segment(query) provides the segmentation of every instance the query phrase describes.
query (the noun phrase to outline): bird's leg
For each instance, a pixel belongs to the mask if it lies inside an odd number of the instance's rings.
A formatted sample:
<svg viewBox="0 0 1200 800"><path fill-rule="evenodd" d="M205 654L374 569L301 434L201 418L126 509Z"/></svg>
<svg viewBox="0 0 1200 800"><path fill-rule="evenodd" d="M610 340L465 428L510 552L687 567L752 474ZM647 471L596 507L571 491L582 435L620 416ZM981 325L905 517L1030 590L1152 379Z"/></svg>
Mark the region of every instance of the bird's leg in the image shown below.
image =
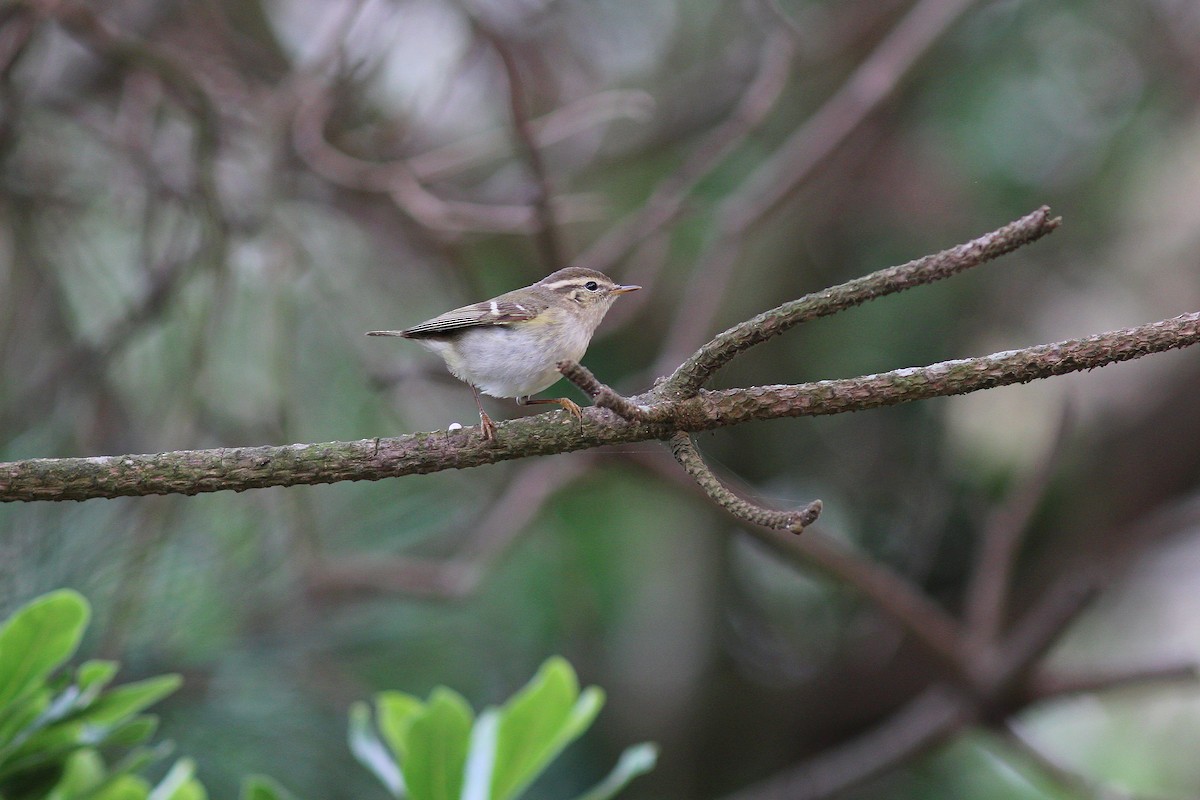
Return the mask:
<svg viewBox="0 0 1200 800"><path fill-rule="evenodd" d="M482 434L485 441L494 441L496 438L496 432L495 425L482 406L479 391L473 384L467 384L471 387L480 417Z"/></svg>
<svg viewBox="0 0 1200 800"><path fill-rule="evenodd" d="M520 405L551 404L557 404L570 413L579 421L582 433L583 425L582 409L576 403L566 397L554 398L536 399L528 396L516 397L516 402Z"/></svg>

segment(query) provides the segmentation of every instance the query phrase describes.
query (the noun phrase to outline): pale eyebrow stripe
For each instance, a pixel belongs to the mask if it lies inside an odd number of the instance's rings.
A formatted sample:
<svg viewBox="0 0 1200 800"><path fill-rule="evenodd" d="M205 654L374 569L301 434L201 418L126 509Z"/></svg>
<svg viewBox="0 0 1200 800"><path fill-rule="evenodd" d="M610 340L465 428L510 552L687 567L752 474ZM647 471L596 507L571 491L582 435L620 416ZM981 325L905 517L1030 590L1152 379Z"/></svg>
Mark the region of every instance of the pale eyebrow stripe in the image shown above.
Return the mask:
<svg viewBox="0 0 1200 800"><path fill-rule="evenodd" d="M583 281L577 278L572 278L570 279L564 279L548 284L543 285L545 288L553 290L570 287L578 287L582 285Z"/></svg>

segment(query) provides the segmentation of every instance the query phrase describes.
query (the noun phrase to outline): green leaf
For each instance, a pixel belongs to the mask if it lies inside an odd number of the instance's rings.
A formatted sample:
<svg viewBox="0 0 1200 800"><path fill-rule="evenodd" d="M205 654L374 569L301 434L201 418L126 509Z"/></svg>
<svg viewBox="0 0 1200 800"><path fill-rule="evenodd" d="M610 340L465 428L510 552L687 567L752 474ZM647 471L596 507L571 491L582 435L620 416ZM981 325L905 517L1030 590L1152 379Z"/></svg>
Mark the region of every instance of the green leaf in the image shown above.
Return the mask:
<svg viewBox="0 0 1200 800"><path fill-rule="evenodd" d="M82 747L119 746L132 746L146 741L153 733L157 726L157 719L151 716L140 716L115 725L89 725L81 721L60 722L35 731L10 752L6 753L0 763L0 782L22 772L42 767L65 759L74 751Z"/></svg>
<svg viewBox="0 0 1200 800"><path fill-rule="evenodd" d="M414 719L424 711L424 703L414 696L396 691L380 692L376 697L376 712L379 728L384 740L401 763L406 756L409 730Z"/></svg>
<svg viewBox="0 0 1200 800"><path fill-rule="evenodd" d="M121 775L116 778L98 792L86 800L147 800L150 793L150 786L144 779L130 775Z"/></svg>
<svg viewBox="0 0 1200 800"><path fill-rule="evenodd" d="M177 690L183 681L179 675L167 674L120 686L107 692L81 714L78 718L90 724L110 725L122 722L142 710Z"/></svg>
<svg viewBox="0 0 1200 800"><path fill-rule="evenodd" d="M76 682L83 694L90 699L98 695L101 690L111 682L119 667L118 661L90 660L81 664L77 671Z"/></svg>
<svg viewBox="0 0 1200 800"><path fill-rule="evenodd" d="M174 749L174 744L168 741L158 743L152 747L135 747L122 757L112 768L113 773L124 773L137 774L142 772L152 764L165 759Z"/></svg>
<svg viewBox="0 0 1200 800"><path fill-rule="evenodd" d="M149 794L147 800L206 800L207 794L200 783L194 779L195 763L191 759L181 758L172 767L160 782Z"/></svg>
<svg viewBox="0 0 1200 800"><path fill-rule="evenodd" d="M46 796L45 800L69 800L81 796L97 787L105 780L107 773L104 761L96 751L91 749L84 749L73 752L66 761L62 774L56 785Z"/></svg>
<svg viewBox="0 0 1200 800"><path fill-rule="evenodd" d="M240 795L240 800L296 800L295 796L275 780L266 775L251 775L243 780Z"/></svg>
<svg viewBox="0 0 1200 800"><path fill-rule="evenodd" d="M20 740L28 736L35 723L51 704L54 695L47 689L41 688L16 701L0 712L0 764L4 759L4 752Z"/></svg>
<svg viewBox="0 0 1200 800"><path fill-rule="evenodd" d="M460 800L489 800L496 755L496 745L500 714L499 709L489 708L481 712L471 732L470 748L465 768L464 785Z"/></svg>
<svg viewBox="0 0 1200 800"><path fill-rule="evenodd" d="M0 720L15 702L42 687L49 675L71 657L77 648L91 612L86 600L73 590L59 590L36 599L16 611L0 630Z"/></svg>
<svg viewBox="0 0 1200 800"><path fill-rule="evenodd" d="M496 763L491 790L491 800L508 800L520 794L570 742L579 737L592 723L604 703L604 694L598 687L591 687L580 694L575 672L565 659L555 657L546 661L531 681L501 709L496 755Z"/></svg>
<svg viewBox="0 0 1200 800"><path fill-rule="evenodd" d="M658 749L653 743L643 743L626 749L609 775L593 788L576 798L576 800L607 800L616 794L635 778L652 770L657 763Z"/></svg>
<svg viewBox="0 0 1200 800"><path fill-rule="evenodd" d="M207 792L203 785L196 779L192 778L187 781L178 788L174 793L170 795L169 800L208 800Z"/></svg>
<svg viewBox="0 0 1200 800"><path fill-rule="evenodd" d="M349 746L355 758L377 777L394 797L401 798L406 797L405 782L400 769L394 757L372 729L369 706L359 701L351 706L348 739Z"/></svg>
<svg viewBox="0 0 1200 800"><path fill-rule="evenodd" d="M120 723L116 727L100 729L94 732L102 734L102 744L109 745L127 747L147 742L158 728L158 717L151 715L141 715Z"/></svg>
<svg viewBox="0 0 1200 800"><path fill-rule="evenodd" d="M473 713L469 705L459 694L445 687L438 687L432 693L423 713L411 720L407 738L407 753L402 765L403 778L412 800L459 800L462 788L473 719Z"/></svg>

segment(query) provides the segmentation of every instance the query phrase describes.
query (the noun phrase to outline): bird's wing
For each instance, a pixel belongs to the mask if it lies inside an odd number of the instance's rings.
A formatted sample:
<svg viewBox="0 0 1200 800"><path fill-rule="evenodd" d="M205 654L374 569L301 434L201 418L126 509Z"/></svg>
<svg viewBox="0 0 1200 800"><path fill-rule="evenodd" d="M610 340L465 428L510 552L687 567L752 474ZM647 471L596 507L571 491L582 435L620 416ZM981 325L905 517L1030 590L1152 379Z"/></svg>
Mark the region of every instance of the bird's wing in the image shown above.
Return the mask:
<svg viewBox="0 0 1200 800"><path fill-rule="evenodd" d="M519 302L507 299L502 296L494 300L477 303L452 310L404 330L401 335L411 338L417 338L451 332L472 327L504 325L533 319L546 308L546 303L537 300L529 299Z"/></svg>

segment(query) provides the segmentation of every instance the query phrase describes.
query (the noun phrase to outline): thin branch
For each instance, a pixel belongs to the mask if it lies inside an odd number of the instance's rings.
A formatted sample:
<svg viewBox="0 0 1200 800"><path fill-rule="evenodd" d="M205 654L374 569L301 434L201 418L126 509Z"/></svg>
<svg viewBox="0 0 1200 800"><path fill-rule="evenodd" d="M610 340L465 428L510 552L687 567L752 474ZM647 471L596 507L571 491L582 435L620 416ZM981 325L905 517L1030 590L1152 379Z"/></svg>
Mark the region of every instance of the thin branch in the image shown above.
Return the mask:
<svg viewBox="0 0 1200 800"><path fill-rule="evenodd" d="M490 573L493 566L513 544L556 493L585 473L592 463L587 459L572 459L565 462L560 459L534 462L514 478L499 498L489 505L470 528L469 536L450 558L436 559L405 555L373 555L332 559L315 563L306 576L309 592L323 596L339 596L381 593L397 593L445 599L468 597Z"/></svg>
<svg viewBox="0 0 1200 800"><path fill-rule="evenodd" d="M655 102L648 93L638 90L609 90L586 96L566 104L530 121L529 125L533 143L537 148L543 148L618 119L648 121ZM501 157L507 153L507 137L500 131L486 131L413 156L405 161L407 166L420 181L442 179ZM379 167L388 168L386 162Z"/></svg>
<svg viewBox="0 0 1200 800"><path fill-rule="evenodd" d="M969 681L957 621L904 576L817 528L805 530L805 536L797 538L777 536L756 528L744 528L745 532L777 555L804 570L816 570L839 581L871 603L882 616L889 618L941 663L945 672L961 683ZM694 480L657 458L649 458L643 453L632 453L626 457L684 490L707 496Z"/></svg>
<svg viewBox="0 0 1200 800"><path fill-rule="evenodd" d="M330 145L325 139L324 129L332 109L332 101L327 90L314 84L297 93L304 99L294 116L292 130L293 144L298 154L315 173L336 184L360 190L387 193L405 213L429 229L455 233L468 231L506 233L531 233L539 229L535 211L528 205L486 204L442 199L427 189L404 161L372 162L354 157ZM599 205L587 196L559 196L555 201L557 214L562 221L575 221L593 218L599 214Z"/></svg>
<svg viewBox="0 0 1200 800"><path fill-rule="evenodd" d="M990 665L984 665L986 672L976 676L981 680L984 691L998 697L1023 683L1030 672L1100 592L1101 582L1098 571L1084 569L1070 575L1051 588L1023 618L1000 648L1000 655Z"/></svg>
<svg viewBox="0 0 1200 800"><path fill-rule="evenodd" d="M939 686L924 692L873 730L733 795L728 800L814 800L834 796L902 764L944 742L966 727L973 719L969 701Z"/></svg>
<svg viewBox="0 0 1200 800"><path fill-rule="evenodd" d="M639 208L611 227L574 261L605 273L630 252L678 217L688 196L700 181L720 164L764 122L786 86L795 45L784 31L769 36L763 44L757 73L740 95L741 99L728 118L693 147L680 167L662 181Z"/></svg>
<svg viewBox="0 0 1200 800"><path fill-rule="evenodd" d="M1070 695L1091 694L1162 683L1200 683L1200 665L1194 659L1153 665L1101 672L1062 675L1039 671L1033 675L1024 690L1028 703L1035 703Z"/></svg>
<svg viewBox="0 0 1200 800"><path fill-rule="evenodd" d="M665 417L653 415L650 409L636 404L601 382L584 365L571 361L560 361L557 365L558 371L590 397L596 407L609 409L627 421L648 423L665 421Z"/></svg>
<svg viewBox="0 0 1200 800"><path fill-rule="evenodd" d="M657 424L630 423L594 409L584 410L582 427L566 412L543 414L498 424L498 441L484 442L473 427L454 434L434 432L360 441L170 452L158 454L31 460L0 464L0 500L66 500L173 493L193 494L216 491L387 478L475 466L526 457L581 450L603 445L667 438L678 430L693 432L737 425L752 420L825 415L896 405L917 400L966 393L1090 369L1200 342L1200 312L1141 326L1063 342L850 379L703 392L685 400L662 401L655 391L629 399L670 422Z"/></svg>
<svg viewBox="0 0 1200 800"><path fill-rule="evenodd" d="M796 534L801 533L818 518L822 508L821 500L814 500L801 509L793 511L775 511L752 503L734 494L722 484L715 474L704 462L702 457L687 433L678 432L669 440L672 452L677 461L713 501L738 518L748 523L774 530L786 530Z"/></svg>
<svg viewBox="0 0 1200 800"><path fill-rule="evenodd" d="M739 235L769 213L808 177L814 167L820 163L892 93L905 74L959 16L968 9L973 0L920 0L856 70L847 82L769 158L765 160L740 188L721 203L723 235Z"/></svg>
<svg viewBox="0 0 1200 800"><path fill-rule="evenodd" d="M1048 207L1043 207L1009 224L966 243L907 263L882 270L779 306L726 330L701 347L670 376L660 391L666 396L688 396L701 387L713 373L742 352L809 320L830 315L873 299L947 278L1011 252L1052 232L1061 225L1061 218L1052 217Z"/></svg>
<svg viewBox="0 0 1200 800"><path fill-rule="evenodd" d="M524 153L536 190L532 205L538 222L535 237L546 271L551 272L566 265L559 231L552 203L553 193L550 178L530 124L528 102L519 66L510 46L503 38L476 20L476 27L488 41L500 58L507 80L510 111L516 139Z"/></svg>
<svg viewBox="0 0 1200 800"><path fill-rule="evenodd" d="M1019 549L1032 517L1045 493L1061 452L1070 424L1069 406L1064 406L1055 435L1028 477L1011 494L1005 503L992 515L984 529L974 572L966 590L965 626L972 650L981 650L995 645L1008 610L1008 594Z"/></svg>

